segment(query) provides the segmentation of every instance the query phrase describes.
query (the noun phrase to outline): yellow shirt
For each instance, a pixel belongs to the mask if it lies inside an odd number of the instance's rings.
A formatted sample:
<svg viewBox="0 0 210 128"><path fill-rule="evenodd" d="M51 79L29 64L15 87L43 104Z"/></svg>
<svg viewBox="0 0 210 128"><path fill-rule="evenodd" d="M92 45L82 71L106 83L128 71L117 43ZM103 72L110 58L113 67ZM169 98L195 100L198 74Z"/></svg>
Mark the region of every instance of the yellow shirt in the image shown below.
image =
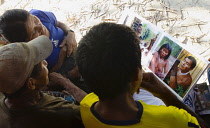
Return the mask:
<svg viewBox="0 0 210 128"><path fill-rule="evenodd" d="M160 106L152 105L148 105L141 101L136 101L139 110L137 118L135 120L121 121L112 121L103 119L98 115L96 111L94 111L94 104L99 100L97 96L93 93L90 93L84 98L80 104L80 109L83 122L86 128L119 128L117 127L126 128L177 128L199 128L198 123L196 118L192 116L186 111L182 109L179 109L175 107L171 106L167 107L162 105Z"/></svg>

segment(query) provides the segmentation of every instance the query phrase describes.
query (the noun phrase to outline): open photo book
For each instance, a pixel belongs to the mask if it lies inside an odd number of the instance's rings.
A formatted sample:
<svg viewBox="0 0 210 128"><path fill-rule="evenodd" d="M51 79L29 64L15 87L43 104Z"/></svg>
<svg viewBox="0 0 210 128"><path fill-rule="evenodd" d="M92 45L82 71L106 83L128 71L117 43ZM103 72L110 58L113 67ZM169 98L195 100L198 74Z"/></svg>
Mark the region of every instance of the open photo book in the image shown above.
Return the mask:
<svg viewBox="0 0 210 128"><path fill-rule="evenodd" d="M181 100L183 100L189 92L189 91L196 83L200 77L207 68L209 66L209 62L199 55L197 54L191 49L177 40L177 39L173 37L166 32L165 32L160 28L150 22L139 15L129 10L126 9L118 23L120 24L124 24L134 29L140 40L139 44L141 49L142 55L142 65L144 70L153 72L157 78L177 96Z"/></svg>

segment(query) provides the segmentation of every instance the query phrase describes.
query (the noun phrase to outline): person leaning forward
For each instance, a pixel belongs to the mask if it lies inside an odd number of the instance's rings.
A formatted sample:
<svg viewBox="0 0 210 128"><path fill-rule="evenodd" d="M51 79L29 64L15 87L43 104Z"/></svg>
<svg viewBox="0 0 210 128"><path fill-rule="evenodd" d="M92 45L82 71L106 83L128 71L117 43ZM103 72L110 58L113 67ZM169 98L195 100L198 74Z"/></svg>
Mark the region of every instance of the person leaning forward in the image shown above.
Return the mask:
<svg viewBox="0 0 210 128"><path fill-rule="evenodd" d="M80 108L82 119L86 128L116 128L121 127L128 128L137 128L141 127L146 128L198 128L204 124L203 120L200 118L185 105L172 93L153 75L149 73L142 73L141 60L141 53L139 45L139 40L135 32L129 27L123 25L111 23L102 23L92 27L88 33L81 39L78 46L76 59L79 70L84 80L93 92L85 96L85 97L80 103ZM149 105L141 101L134 101L132 96L134 92L137 92L140 85L155 95L162 99L167 106L160 105L162 106Z"/></svg>
<svg viewBox="0 0 210 128"><path fill-rule="evenodd" d="M53 46L53 50L51 54L45 59L48 63L48 70L51 72L56 72L61 74L69 79L79 87L85 91L90 92L84 83L79 80L81 76L80 75L75 64L75 60L73 55L77 45L74 32L66 25L58 20L52 12L33 9L29 11L22 9L11 9L5 11L0 17L0 36L9 43L20 42L27 42L41 35L47 36L52 42ZM59 91L63 89L57 88L57 86L52 86L51 84L51 88L46 88L45 91Z"/></svg>
<svg viewBox="0 0 210 128"><path fill-rule="evenodd" d="M61 98L58 98L44 94L40 91L48 82L48 75L47 62L43 59L45 59L52 53L53 47L51 42L48 37L44 36L40 36L27 43L22 42L9 44L4 46L0 47L0 91L4 96L0 96L0 127L3 128L56 128L78 128L83 127L78 106Z"/></svg>

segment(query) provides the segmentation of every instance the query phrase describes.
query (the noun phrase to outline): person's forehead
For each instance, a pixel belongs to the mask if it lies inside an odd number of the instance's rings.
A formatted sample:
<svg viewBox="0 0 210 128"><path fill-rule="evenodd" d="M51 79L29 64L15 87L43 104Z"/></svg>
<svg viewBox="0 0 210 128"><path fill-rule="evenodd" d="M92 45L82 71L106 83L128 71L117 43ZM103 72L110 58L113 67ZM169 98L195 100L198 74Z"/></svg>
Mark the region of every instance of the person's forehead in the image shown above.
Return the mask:
<svg viewBox="0 0 210 128"><path fill-rule="evenodd" d="M30 14L27 19L27 22L30 22L34 20L34 16L31 14Z"/></svg>
<svg viewBox="0 0 210 128"><path fill-rule="evenodd" d="M192 60L188 58L183 59L191 65L192 64Z"/></svg>
<svg viewBox="0 0 210 128"><path fill-rule="evenodd" d="M168 49L164 47L160 50L168 51Z"/></svg>
<svg viewBox="0 0 210 128"><path fill-rule="evenodd" d="M31 34L33 30L34 16L30 14L27 19L26 24L26 30L28 34L29 37L30 34L30 32Z"/></svg>

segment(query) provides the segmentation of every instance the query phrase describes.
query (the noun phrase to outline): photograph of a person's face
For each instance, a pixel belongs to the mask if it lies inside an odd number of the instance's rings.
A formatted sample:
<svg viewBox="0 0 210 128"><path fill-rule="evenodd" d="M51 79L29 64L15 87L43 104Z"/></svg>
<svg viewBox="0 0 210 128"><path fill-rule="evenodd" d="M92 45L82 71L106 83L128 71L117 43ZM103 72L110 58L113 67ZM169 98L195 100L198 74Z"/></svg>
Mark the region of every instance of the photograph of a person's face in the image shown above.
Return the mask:
<svg viewBox="0 0 210 128"><path fill-rule="evenodd" d="M187 50L183 49L182 51L176 60L171 69L164 80L165 83L173 89L176 93L182 97L186 96L185 95L196 82L204 70L203 67L205 67L208 65L199 59L195 56L188 52Z"/></svg>
<svg viewBox="0 0 210 128"><path fill-rule="evenodd" d="M168 37L166 36L164 36L161 40L159 44L157 45L155 49L152 53L151 59L149 60L149 64L148 66L151 71L157 76L161 79L163 80L171 68L174 62L176 61L177 57L180 53L182 49L178 44Z"/></svg>

